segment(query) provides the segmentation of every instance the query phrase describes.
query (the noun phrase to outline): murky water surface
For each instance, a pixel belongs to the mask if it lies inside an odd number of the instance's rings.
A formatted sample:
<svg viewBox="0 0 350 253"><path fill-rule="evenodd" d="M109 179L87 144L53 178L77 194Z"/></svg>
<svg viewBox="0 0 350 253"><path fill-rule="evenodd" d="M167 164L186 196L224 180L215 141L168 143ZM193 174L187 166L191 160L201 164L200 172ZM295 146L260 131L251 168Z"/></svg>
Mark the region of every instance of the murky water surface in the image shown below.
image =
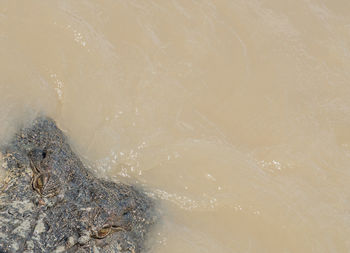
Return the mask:
<svg viewBox="0 0 350 253"><path fill-rule="evenodd" d="M17 126L43 111L54 118L70 138L76 151L101 175L144 186L160 203L163 214L162 221L152 236L152 252L350 252L350 2L343 0L304 0L290 1L268 0L144 0L25 1L1 0L0 6L0 141L4 143Z"/></svg>

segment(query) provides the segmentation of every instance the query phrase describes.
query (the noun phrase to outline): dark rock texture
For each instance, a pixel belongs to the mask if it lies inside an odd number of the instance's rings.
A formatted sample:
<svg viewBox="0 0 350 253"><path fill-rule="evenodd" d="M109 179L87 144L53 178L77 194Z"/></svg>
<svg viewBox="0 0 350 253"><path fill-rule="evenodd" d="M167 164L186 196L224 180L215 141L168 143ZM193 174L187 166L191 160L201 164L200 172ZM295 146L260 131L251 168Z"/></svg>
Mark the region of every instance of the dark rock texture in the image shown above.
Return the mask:
<svg viewBox="0 0 350 253"><path fill-rule="evenodd" d="M155 221L153 203L145 194L131 186L116 183L97 178L91 172L86 169L80 160L73 152L68 144L65 136L57 127L52 119L45 117L39 117L28 127L22 129L15 135L10 144L3 148L2 152L3 166L6 171L6 176L0 191L0 252L127 252L134 253L142 251L145 238L151 226Z"/></svg>

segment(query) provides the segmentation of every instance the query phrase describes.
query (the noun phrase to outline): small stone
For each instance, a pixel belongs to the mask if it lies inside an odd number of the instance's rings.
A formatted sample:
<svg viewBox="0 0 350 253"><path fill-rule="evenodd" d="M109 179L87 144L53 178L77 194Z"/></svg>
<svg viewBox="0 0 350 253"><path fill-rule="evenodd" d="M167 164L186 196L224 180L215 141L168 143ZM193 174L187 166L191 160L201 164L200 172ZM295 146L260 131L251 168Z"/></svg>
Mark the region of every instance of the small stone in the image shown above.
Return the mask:
<svg viewBox="0 0 350 253"><path fill-rule="evenodd" d="M45 202L41 199L38 200L38 205L40 206L45 205Z"/></svg>
<svg viewBox="0 0 350 253"><path fill-rule="evenodd" d="M99 251L96 246L95 244L93 248L93 253L99 253Z"/></svg>
<svg viewBox="0 0 350 253"><path fill-rule="evenodd" d="M33 241L28 241L26 245L27 245L27 249L29 250L33 250L34 249L34 245Z"/></svg>
<svg viewBox="0 0 350 253"><path fill-rule="evenodd" d="M65 252L65 247L64 246L60 246L56 248L54 252L57 253Z"/></svg>
<svg viewBox="0 0 350 253"><path fill-rule="evenodd" d="M68 248L72 247L75 243L75 238L72 236L70 236L67 240L67 245L66 243L67 247Z"/></svg>
<svg viewBox="0 0 350 253"><path fill-rule="evenodd" d="M78 242L80 245L83 245L89 242L90 238L90 233L89 235L88 231L85 232L79 237Z"/></svg>

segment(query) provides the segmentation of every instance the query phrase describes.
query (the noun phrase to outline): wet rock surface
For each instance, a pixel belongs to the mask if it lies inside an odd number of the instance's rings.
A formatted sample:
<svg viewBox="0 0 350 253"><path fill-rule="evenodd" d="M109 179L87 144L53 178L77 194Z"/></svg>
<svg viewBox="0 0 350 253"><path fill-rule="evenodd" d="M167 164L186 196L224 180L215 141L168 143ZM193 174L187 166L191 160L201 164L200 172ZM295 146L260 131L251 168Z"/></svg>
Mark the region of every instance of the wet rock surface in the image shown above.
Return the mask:
<svg viewBox="0 0 350 253"><path fill-rule="evenodd" d="M38 117L30 126L21 129L7 146L2 148L3 167L6 171L6 176L0 190L0 252L136 252L142 252L145 239L151 225L155 223L154 206L152 201L143 193L132 186L108 181L98 178L85 168L83 164L71 149L65 136L52 119L45 117Z"/></svg>

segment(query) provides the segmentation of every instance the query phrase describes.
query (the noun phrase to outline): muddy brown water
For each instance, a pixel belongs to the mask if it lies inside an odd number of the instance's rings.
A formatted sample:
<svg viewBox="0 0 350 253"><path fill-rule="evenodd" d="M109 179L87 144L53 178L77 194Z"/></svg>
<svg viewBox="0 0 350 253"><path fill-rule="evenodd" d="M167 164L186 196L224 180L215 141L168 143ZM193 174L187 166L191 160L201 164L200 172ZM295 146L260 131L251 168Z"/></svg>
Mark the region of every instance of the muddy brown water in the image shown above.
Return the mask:
<svg viewBox="0 0 350 253"><path fill-rule="evenodd" d="M163 221L152 234L152 253L203 252L350 252L350 244L350 2L340 0L303 0L289 1L267 0L112 0L102 1L92 0L28 1L0 0L0 141L5 142L17 126L43 112L53 117L70 138L75 150L102 176L143 186L162 206Z"/></svg>

